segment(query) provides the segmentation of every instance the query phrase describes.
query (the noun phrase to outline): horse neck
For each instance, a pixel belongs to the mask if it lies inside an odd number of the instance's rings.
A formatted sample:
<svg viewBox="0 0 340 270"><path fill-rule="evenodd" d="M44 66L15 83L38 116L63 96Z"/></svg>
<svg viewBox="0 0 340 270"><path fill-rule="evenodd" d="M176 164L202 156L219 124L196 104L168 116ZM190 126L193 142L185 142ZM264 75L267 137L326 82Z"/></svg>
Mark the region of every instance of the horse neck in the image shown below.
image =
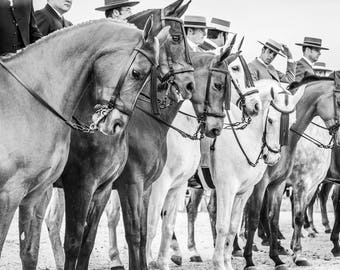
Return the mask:
<svg viewBox="0 0 340 270"><path fill-rule="evenodd" d="M33 91L37 93L57 110L67 117L73 114L84 91L92 79L90 75L95 61L105 49L109 47L112 52L117 52L126 45L119 42L112 42L119 40L119 31L115 35L113 31L110 31L110 36L105 36L105 21L97 21L68 29L60 30L55 33L44 38L28 47L22 52L12 58L8 63L10 67Z"/></svg>
<svg viewBox="0 0 340 270"><path fill-rule="evenodd" d="M183 103L178 114L176 116L172 124L178 128L183 130L184 131L189 133L192 134L197 131L199 125L197 120L195 116L195 111L193 107L193 104L189 101L187 100L183 102ZM188 114L193 116L195 117L189 117L191 116L185 115L186 114ZM181 112L185 113L183 115Z"/></svg>

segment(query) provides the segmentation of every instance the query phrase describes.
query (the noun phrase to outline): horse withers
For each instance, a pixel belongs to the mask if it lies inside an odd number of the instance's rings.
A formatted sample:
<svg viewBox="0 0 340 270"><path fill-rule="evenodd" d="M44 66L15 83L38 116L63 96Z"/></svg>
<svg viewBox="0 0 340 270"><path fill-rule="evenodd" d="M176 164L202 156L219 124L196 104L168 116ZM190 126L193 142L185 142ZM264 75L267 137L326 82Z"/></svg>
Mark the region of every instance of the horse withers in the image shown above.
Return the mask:
<svg viewBox="0 0 340 270"><path fill-rule="evenodd" d="M0 102L1 118L0 170L2 175L0 187L0 203L4 206L0 210L0 252L15 211L19 205L19 231L23 269L36 269L41 224L49 198L52 184L61 174L68 157L71 130L68 126L79 127L77 123L71 123L70 120L87 86L95 81L101 82L99 87L111 90L112 101L107 111L101 110L101 116L92 112L95 127L106 134L120 133L127 123L127 114L132 108L141 87L150 72L153 63L158 61L158 41L150 34L151 24L142 32L132 27L105 20L100 20L79 25L59 31L44 38L15 55L3 60L0 76L1 83L0 92L2 97ZM127 62L131 65L123 72L113 75L109 67L118 62ZM120 88L113 88L119 78L121 76ZM81 130L88 131L93 130L82 126ZM136 48L139 53L133 53ZM65 77L65 70L69 71Z"/></svg>

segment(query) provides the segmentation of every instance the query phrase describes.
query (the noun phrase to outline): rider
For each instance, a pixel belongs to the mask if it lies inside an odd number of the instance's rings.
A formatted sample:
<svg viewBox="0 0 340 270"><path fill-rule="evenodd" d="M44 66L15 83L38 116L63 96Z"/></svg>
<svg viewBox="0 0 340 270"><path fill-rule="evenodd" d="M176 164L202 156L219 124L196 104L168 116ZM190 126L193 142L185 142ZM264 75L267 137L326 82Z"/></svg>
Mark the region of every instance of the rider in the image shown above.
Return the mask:
<svg viewBox="0 0 340 270"><path fill-rule="evenodd" d="M37 26L33 13L34 12L33 7L32 0L1 0L0 3L0 55L10 53L14 53L39 39L42 35Z"/></svg>
<svg viewBox="0 0 340 270"><path fill-rule="evenodd" d="M231 23L229 21L216 18L212 18L210 24L208 25L207 38L205 39L203 44L202 44L198 46L204 50L204 51L208 51L212 52L216 54L220 54L222 52L223 48L227 42L228 35L230 32L230 25Z"/></svg>
<svg viewBox="0 0 340 270"><path fill-rule="evenodd" d="M47 0L46 6L42 9L36 11L34 15L36 19L38 27L44 36L49 34L55 31L72 25L73 24L62 16L71 9L72 4L72 0Z"/></svg>
<svg viewBox="0 0 340 270"><path fill-rule="evenodd" d="M273 79L280 82L289 83L293 82L295 78L295 63L292 58L292 55L289 49L286 45L282 45L279 43L269 38L265 43L258 42L263 45L262 52L261 50L261 55L248 64L253 80L256 81L262 79ZM286 73L282 73L274 68L271 64L275 58L277 54L288 57Z"/></svg>
<svg viewBox="0 0 340 270"><path fill-rule="evenodd" d="M111 18L115 20L123 22L127 22L127 17L131 16L132 14L131 7L136 5L140 2L139 1L119 0L105 0L104 3L106 5L96 8L95 10L101 11L105 11L105 17L107 18Z"/></svg>
<svg viewBox="0 0 340 270"><path fill-rule="evenodd" d="M184 24L185 32L187 36L188 46L189 44L189 50L190 50L194 52L201 52L204 50L199 47L199 45L203 44L206 33L207 26L206 22L206 18L202 16L196 16L188 15L184 17Z"/></svg>
<svg viewBox="0 0 340 270"><path fill-rule="evenodd" d="M313 75L317 75L316 74L313 68L313 64L318 61L319 57L321 54L321 50L329 50L328 48L322 47L322 40L319 38L309 37L305 37L303 43L296 43L296 45L301 46L302 46L303 56L298 62L297 60L296 73L296 81L300 81L305 77Z"/></svg>
<svg viewBox="0 0 340 270"><path fill-rule="evenodd" d="M313 66L313 69L315 73L315 75L323 77L328 76L329 74L332 70L326 67L326 63L324 62L315 62Z"/></svg>

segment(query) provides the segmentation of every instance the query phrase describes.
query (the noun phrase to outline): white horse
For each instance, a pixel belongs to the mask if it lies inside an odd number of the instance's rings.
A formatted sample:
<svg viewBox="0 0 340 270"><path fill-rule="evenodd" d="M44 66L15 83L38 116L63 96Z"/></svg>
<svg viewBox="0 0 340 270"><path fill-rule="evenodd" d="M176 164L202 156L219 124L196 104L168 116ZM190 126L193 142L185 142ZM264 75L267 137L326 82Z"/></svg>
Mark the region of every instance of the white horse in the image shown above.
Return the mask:
<svg viewBox="0 0 340 270"><path fill-rule="evenodd" d="M289 94L276 81L270 80L262 80L255 83L259 90L263 106L257 117L253 118L251 124L245 129L236 131L239 142L237 141L235 136L232 131L225 129L215 143L215 151L210 151L211 159L211 165L213 182L216 188L217 198L217 216L216 227L217 235L213 261L214 269L219 270L232 270L231 257L234 238L239 229L244 207L256 183L260 181L268 165L273 165L277 163L280 158L280 122L282 112L291 112L295 105L298 96L293 96ZM237 110L233 109L230 114L237 117ZM262 152L262 159L258 160L258 155ZM257 166L252 166L249 161L256 164L258 162ZM242 146L244 153L241 150L240 145Z"/></svg>

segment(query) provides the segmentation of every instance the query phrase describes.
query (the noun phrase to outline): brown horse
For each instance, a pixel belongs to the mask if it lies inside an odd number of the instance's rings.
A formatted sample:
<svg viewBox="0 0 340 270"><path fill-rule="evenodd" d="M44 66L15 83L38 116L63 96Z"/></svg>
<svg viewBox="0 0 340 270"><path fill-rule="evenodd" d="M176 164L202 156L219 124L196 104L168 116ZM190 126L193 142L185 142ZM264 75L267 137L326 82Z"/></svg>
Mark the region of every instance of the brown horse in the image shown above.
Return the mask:
<svg viewBox="0 0 340 270"><path fill-rule="evenodd" d="M278 237L278 215L285 183L284 180L288 177L292 170L296 148L298 142L300 138L300 134L304 132L314 116L320 116L333 136L338 128L338 116L340 112L340 98L339 94L334 88L334 82L322 80L315 82L310 82L298 89L298 93L303 94L296 106L297 110L296 122L291 128L297 132L290 132L288 146L283 148L282 157L278 164L267 169L261 181L256 185L253 193L249 200L248 233L247 243L245 248L244 255L247 269L255 269L252 257L252 245L256 228L257 228L262 202L266 188L268 193L268 216L270 232L270 257L275 263L276 269L288 269L279 257L277 235ZM295 216L294 221L294 233L292 241L292 248L294 252L294 261L298 266L300 263L300 255L301 250L300 233L304 215L305 207L296 202L294 212ZM302 264L306 260L301 260Z"/></svg>
<svg viewBox="0 0 340 270"><path fill-rule="evenodd" d="M71 129L59 118L63 118L72 127L77 125L67 120L71 118L88 84L96 81L98 89L106 89L112 97L110 107L116 107L107 116L106 121L97 121L102 132L118 136L126 126L128 118L126 114L132 108L143 82L151 70L152 62L158 61L158 43L153 35L149 35L151 25L143 32L132 27L104 20L87 23L56 32L28 47L22 52L6 59L1 66L0 80L1 140L0 169L1 173L0 194L0 250L1 252L15 210L19 207L19 227L21 251L21 258L23 262L23 269L36 269L41 224L53 182L61 175L68 157ZM130 62L125 73L114 75L109 68L117 62ZM116 75L121 75L120 86L115 89L110 86L120 77ZM134 54L135 47L140 50ZM93 119L98 119L98 115L94 115Z"/></svg>
<svg viewBox="0 0 340 270"><path fill-rule="evenodd" d="M125 133L112 139L101 136L91 136L75 133L72 136L69 159L62 176L66 202L66 220L65 249L66 261L64 257L59 236L60 224L53 224L52 220L61 220L63 215L63 210L56 215L48 217L49 230L58 269L62 269L65 260L65 269L87 269L100 217L110 194L112 182L117 178L125 164L128 152ZM177 87L171 87L169 93L166 88L160 88L161 92L158 93L159 99L166 95L175 97L179 95L190 98L194 83L192 68L187 62L185 40L183 36L178 40L173 41L174 36L166 38L166 31L159 34L165 42L160 51L159 70L160 79L174 71L172 84ZM168 22L167 15L180 16L186 10L187 4L184 8L173 4L162 10L149 10L138 17L138 25L141 21L145 22L149 16L153 15L154 21L153 34L162 29L161 13L165 16L166 24L171 24L171 31L178 33L182 28L181 22L174 19ZM84 96L84 106L80 107L76 114L82 119L87 117L91 104L97 102L97 98L92 95ZM150 84L146 84L142 93L143 97L150 96ZM105 93L99 94L105 100ZM167 83L168 79L162 79L163 83ZM79 159L83 156L87 156L85 160ZM176 59L170 64L169 59ZM56 206L50 206L54 209L58 211ZM53 203L59 203L58 199ZM138 100L138 104L143 101ZM181 72L176 73L179 69Z"/></svg>

